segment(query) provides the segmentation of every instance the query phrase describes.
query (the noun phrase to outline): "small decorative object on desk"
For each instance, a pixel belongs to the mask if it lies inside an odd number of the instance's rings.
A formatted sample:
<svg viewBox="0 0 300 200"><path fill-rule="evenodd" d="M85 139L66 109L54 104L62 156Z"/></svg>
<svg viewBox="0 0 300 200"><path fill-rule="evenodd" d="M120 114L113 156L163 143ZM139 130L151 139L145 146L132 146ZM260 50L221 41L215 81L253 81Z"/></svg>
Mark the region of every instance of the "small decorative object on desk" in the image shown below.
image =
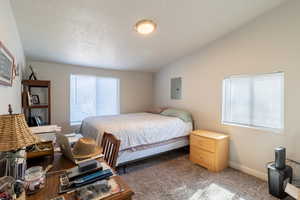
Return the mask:
<svg viewBox="0 0 300 200"><path fill-rule="evenodd" d="M54 146L52 141L47 141L45 142L41 142L37 144L30 146L26 148L27 154L27 159L40 157L44 156L48 156L49 155L53 157L54 153Z"/></svg>
<svg viewBox="0 0 300 200"><path fill-rule="evenodd" d="M42 167L38 166L34 166L36 167L32 167L26 170L25 177L26 188L26 192L27 194L31 194L35 193L45 186L45 173Z"/></svg>
<svg viewBox="0 0 300 200"><path fill-rule="evenodd" d="M12 108L10 103L8 106L9 107L8 110L9 114L12 115L12 111L13 113Z"/></svg>
<svg viewBox="0 0 300 200"><path fill-rule="evenodd" d="M121 187L118 184L114 179L110 179L108 180L104 180L98 181L94 183L80 188L76 190L76 198L79 200L99 200L111 195L122 191Z"/></svg>
<svg viewBox="0 0 300 200"><path fill-rule="evenodd" d="M6 176L5 177L1 177L0 180L0 199L12 199L13 195L14 191L13 193L13 185L15 181L12 177Z"/></svg>
<svg viewBox="0 0 300 200"><path fill-rule="evenodd" d="M23 186L23 184L19 181L15 181L15 179L11 177L7 176L0 178L0 199L3 200L25 200L25 192Z"/></svg>

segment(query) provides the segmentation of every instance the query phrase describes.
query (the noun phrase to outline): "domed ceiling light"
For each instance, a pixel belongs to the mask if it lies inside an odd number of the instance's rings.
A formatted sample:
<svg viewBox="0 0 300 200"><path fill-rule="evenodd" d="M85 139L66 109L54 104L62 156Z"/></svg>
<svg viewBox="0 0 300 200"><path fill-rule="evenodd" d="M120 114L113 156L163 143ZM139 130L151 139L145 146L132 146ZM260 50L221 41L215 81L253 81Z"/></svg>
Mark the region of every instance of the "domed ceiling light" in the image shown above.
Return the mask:
<svg viewBox="0 0 300 200"><path fill-rule="evenodd" d="M134 28L135 28L136 31L140 34L144 35L148 35L152 33L156 30L157 25L151 20L143 19L145 20L141 20L136 23Z"/></svg>

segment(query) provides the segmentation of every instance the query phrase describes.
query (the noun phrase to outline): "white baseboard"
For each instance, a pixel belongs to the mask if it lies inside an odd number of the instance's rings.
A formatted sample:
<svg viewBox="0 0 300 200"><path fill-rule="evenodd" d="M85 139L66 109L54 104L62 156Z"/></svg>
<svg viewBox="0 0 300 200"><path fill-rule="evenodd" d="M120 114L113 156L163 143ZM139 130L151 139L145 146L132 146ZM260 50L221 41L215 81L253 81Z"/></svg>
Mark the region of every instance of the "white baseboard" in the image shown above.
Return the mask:
<svg viewBox="0 0 300 200"><path fill-rule="evenodd" d="M244 166L238 163L231 161L229 161L229 165L230 167L245 173L256 177L265 181L267 181L268 177L266 173L261 172L250 168L246 166Z"/></svg>

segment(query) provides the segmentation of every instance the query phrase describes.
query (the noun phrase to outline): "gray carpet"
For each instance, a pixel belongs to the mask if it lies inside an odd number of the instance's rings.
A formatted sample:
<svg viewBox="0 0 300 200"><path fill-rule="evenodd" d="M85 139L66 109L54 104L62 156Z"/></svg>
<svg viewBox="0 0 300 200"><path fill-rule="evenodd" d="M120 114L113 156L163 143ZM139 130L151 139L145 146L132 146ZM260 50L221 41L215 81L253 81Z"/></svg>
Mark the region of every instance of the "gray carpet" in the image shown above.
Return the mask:
<svg viewBox="0 0 300 200"><path fill-rule="evenodd" d="M268 194L267 183L256 178L230 168L226 169L219 173L212 173L201 167L190 162L188 158L188 151L178 150L135 163L127 167L127 173L122 175L125 180L135 192L134 200L273 200L275 199Z"/></svg>

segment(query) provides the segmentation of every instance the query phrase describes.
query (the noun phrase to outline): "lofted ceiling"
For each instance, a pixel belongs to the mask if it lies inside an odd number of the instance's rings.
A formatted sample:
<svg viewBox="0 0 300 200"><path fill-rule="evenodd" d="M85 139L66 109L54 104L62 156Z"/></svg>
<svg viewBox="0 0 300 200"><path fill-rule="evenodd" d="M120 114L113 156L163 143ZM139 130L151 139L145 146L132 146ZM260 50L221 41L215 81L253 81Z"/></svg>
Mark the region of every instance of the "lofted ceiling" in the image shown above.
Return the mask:
<svg viewBox="0 0 300 200"><path fill-rule="evenodd" d="M165 65L197 50L202 46L230 32L265 12L285 2L285 0L169 0L42 0L11 0L14 13L24 48L25 54L29 59L103 68L127 70L150 71L154 72ZM146 36L137 34L134 29L135 23L142 19L153 19L157 24L157 30L154 34Z"/></svg>

